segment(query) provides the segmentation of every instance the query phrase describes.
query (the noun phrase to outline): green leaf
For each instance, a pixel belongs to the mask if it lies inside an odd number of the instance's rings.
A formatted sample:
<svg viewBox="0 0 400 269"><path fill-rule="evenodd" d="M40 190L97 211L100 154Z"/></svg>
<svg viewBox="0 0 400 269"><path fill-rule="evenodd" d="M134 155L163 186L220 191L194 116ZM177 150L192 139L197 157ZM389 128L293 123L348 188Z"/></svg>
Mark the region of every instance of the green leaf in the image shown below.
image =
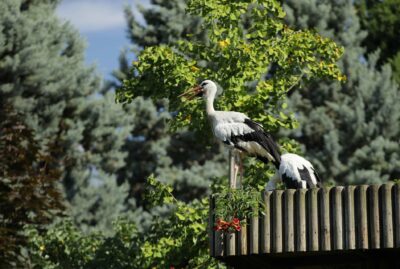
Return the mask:
<svg viewBox="0 0 400 269"><path fill-rule="evenodd" d="M186 219L185 216L177 212L175 214L178 218L179 220L184 221Z"/></svg>

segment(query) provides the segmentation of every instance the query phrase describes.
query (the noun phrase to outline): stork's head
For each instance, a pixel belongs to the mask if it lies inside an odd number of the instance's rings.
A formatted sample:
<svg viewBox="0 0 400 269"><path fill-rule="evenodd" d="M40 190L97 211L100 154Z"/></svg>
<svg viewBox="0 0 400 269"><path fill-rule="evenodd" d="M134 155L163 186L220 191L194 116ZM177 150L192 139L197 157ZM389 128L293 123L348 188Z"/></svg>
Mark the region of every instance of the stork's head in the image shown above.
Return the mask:
<svg viewBox="0 0 400 269"><path fill-rule="evenodd" d="M197 86L191 89L190 89L179 96L180 97L185 97L190 100L194 98L195 97L200 97L207 98L211 96L215 96L217 92L217 87L215 83L213 81L209 80L204 80Z"/></svg>

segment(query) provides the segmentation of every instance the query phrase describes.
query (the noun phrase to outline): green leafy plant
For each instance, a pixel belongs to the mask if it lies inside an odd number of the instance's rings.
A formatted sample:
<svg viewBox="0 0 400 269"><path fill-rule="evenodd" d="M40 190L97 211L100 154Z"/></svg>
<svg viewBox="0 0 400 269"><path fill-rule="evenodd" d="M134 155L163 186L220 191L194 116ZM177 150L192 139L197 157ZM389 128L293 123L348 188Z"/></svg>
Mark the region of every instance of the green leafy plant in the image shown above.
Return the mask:
<svg viewBox="0 0 400 269"><path fill-rule="evenodd" d="M84 234L80 231L69 221L61 223L43 233L32 227L26 229L30 240L30 248L32 263L41 268L138 268L223 268L225 267L209 256L208 247L208 199L196 200L190 203L185 203L176 199L173 195L173 190L168 184L164 184L152 177L148 177L146 189L146 198L150 204L161 209L166 206L172 209L161 216L154 216L150 225L144 232L138 232L135 223L124 219L120 219L114 223L115 236L110 237L97 233Z"/></svg>
<svg viewBox="0 0 400 269"><path fill-rule="evenodd" d="M214 229L226 231L228 232L239 231L241 225L246 225L246 221L252 217L263 213L264 206L260 191L253 187L249 186L243 189L235 189L225 188L219 193L214 196L215 206L214 210L215 216L215 225Z"/></svg>

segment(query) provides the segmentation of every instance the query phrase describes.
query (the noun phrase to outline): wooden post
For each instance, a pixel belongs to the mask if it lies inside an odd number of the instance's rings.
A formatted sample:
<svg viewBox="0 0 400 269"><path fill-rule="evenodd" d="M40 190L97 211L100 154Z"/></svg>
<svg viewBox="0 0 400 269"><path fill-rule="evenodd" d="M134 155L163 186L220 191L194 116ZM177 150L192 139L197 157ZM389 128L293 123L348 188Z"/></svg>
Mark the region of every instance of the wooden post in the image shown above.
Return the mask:
<svg viewBox="0 0 400 269"><path fill-rule="evenodd" d="M282 230L282 198L283 191L281 190L275 190L272 195L273 196L272 201L273 199L272 217L273 225L273 245L272 243L274 253L278 253L282 252L282 245L283 241Z"/></svg>
<svg viewBox="0 0 400 269"><path fill-rule="evenodd" d="M250 225L250 254L258 254L259 252L259 218L258 216L254 216L251 218ZM259 210L257 209L252 209L255 210Z"/></svg>
<svg viewBox="0 0 400 269"><path fill-rule="evenodd" d="M366 185L359 185L361 186L357 186L355 198L356 198L356 219L357 227L356 231L357 237L357 248L360 249L368 249L368 228L367 211L368 213L367 206L367 194L368 186Z"/></svg>
<svg viewBox="0 0 400 269"><path fill-rule="evenodd" d="M372 249L376 249L380 248L380 228L379 201L379 191L380 185L373 185L369 187L369 197L368 202L369 200L370 228L370 233L371 237L370 248Z"/></svg>
<svg viewBox="0 0 400 269"><path fill-rule="evenodd" d="M306 196L307 190L305 189L300 189L298 190L297 190L295 195L296 207L295 206L296 214L296 251L302 252L307 250L306 231L307 231L306 220Z"/></svg>
<svg viewBox="0 0 400 269"><path fill-rule="evenodd" d="M294 198L295 190L293 189L289 189L284 192L284 251L287 252L292 252L295 250L294 229Z"/></svg>
<svg viewBox="0 0 400 269"><path fill-rule="evenodd" d="M344 245L343 242L344 235L343 226L343 213L342 196L342 192L344 188L345 187L339 186L334 188L333 188L331 192L332 200L332 211L331 209L333 220L333 249L336 250L342 250Z"/></svg>
<svg viewBox="0 0 400 269"><path fill-rule="evenodd" d="M234 149L229 151L229 185L231 189L236 189L238 186L237 182L237 178L235 178L235 170L237 154L235 150ZM226 237L226 254L227 256L231 256L236 254L236 235L237 234L233 233L231 234L227 234Z"/></svg>
<svg viewBox="0 0 400 269"><path fill-rule="evenodd" d="M393 248L394 242L393 225L392 202L392 195L391 191L392 189L393 183L387 183L383 185L382 185L381 189L382 211L382 220L383 242L383 248Z"/></svg>
<svg viewBox="0 0 400 269"><path fill-rule="evenodd" d="M315 188L308 190L308 194L307 192L308 198L307 209L309 224L309 229L308 231L309 235L308 240L309 240L308 244L309 248L308 250L313 251L318 251L319 249L319 243L318 210L318 188Z"/></svg>
<svg viewBox="0 0 400 269"><path fill-rule="evenodd" d="M222 256L224 255L224 239L223 232L219 231L215 231L215 247L214 251L215 253L215 257Z"/></svg>
<svg viewBox="0 0 400 269"><path fill-rule="evenodd" d="M239 255L246 255L248 254L247 243L247 230L248 224L245 225L240 228L242 228L240 232L239 233L239 239L238 237L239 244L238 242L239 246L238 247Z"/></svg>
<svg viewBox="0 0 400 269"><path fill-rule="evenodd" d="M225 233L226 247L226 256L232 256L236 255L236 234L234 233Z"/></svg>
<svg viewBox="0 0 400 269"><path fill-rule="evenodd" d="M395 229L395 246L398 248L400 248L400 185L398 182L396 185L395 183L393 187L394 189L394 202L393 200L394 206L394 211L395 223L394 221Z"/></svg>
<svg viewBox="0 0 400 269"><path fill-rule="evenodd" d="M345 249L351 250L356 248L355 233L355 226L354 205L354 190L355 186L346 186L344 190L344 201L345 229Z"/></svg>
<svg viewBox="0 0 400 269"><path fill-rule="evenodd" d="M260 249L262 253L270 253L271 251L271 197L272 191L266 191L264 192L263 201L265 209L264 214L263 216L262 214L261 237L261 244Z"/></svg>
<svg viewBox="0 0 400 269"><path fill-rule="evenodd" d="M320 189L320 195L319 199L320 207L319 205L320 211L321 224L320 231L321 246L320 249L326 251L332 250L331 249L331 235L330 218L331 218L329 202L330 202L329 196L330 190L330 188L324 188Z"/></svg>

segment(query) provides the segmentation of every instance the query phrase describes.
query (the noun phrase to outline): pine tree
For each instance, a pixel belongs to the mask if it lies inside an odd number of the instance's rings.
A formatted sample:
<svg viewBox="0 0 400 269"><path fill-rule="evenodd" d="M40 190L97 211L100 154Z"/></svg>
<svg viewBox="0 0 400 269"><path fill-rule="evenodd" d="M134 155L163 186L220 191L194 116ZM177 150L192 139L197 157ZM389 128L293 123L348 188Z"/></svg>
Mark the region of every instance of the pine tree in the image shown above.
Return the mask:
<svg viewBox="0 0 400 269"><path fill-rule="evenodd" d="M92 176L95 171L104 178L115 178L115 172L123 166L126 155L121 148L132 127L130 117L115 103L111 94L106 95L98 94L101 82L94 69L86 67L84 63L84 44L78 33L69 23L63 22L55 16L55 9L58 1L42 0L29 1L25 0L6 0L0 2L0 11L2 15L0 19L0 93L4 101L11 104L17 113L21 115L27 128L32 130L41 152L49 152L48 145L52 145L58 150L51 156L56 159L67 198L72 206L71 211L76 216L86 214L84 210L93 207L88 199L76 201L89 188L95 188L99 196L109 196L107 184L97 184ZM129 191L122 191L116 194L122 201ZM100 199L105 206L116 209L113 205L106 205L105 199ZM102 222L101 218L94 222Z"/></svg>
<svg viewBox="0 0 400 269"><path fill-rule="evenodd" d="M131 10L132 9L126 8L125 11L129 29L128 33L130 38L134 45L141 48L155 45L173 43L181 39L199 39L203 40L207 37L205 31L200 27L201 23L201 19L185 12L186 6L186 0L151 0L152 8L148 9L140 8L139 9L146 23L145 26L138 23Z"/></svg>
<svg viewBox="0 0 400 269"><path fill-rule="evenodd" d="M291 97L292 109L297 113L300 123L300 128L291 134L304 145L306 154L315 165L325 180L333 180L339 183L373 183L399 178L400 152L400 147L397 141L400 134L400 129L398 123L400 121L399 92L398 86L391 79L392 74L390 66L384 65L381 69L377 67L378 54L371 54L366 56L361 45L367 34L361 29L352 1L344 0L332 2L327 0L310 0L298 1L286 0L286 9L289 22L299 28L307 27L314 28L323 35L332 38L345 47L345 54L340 63L342 70L348 76L345 84L332 83L321 81L294 93Z"/></svg>

